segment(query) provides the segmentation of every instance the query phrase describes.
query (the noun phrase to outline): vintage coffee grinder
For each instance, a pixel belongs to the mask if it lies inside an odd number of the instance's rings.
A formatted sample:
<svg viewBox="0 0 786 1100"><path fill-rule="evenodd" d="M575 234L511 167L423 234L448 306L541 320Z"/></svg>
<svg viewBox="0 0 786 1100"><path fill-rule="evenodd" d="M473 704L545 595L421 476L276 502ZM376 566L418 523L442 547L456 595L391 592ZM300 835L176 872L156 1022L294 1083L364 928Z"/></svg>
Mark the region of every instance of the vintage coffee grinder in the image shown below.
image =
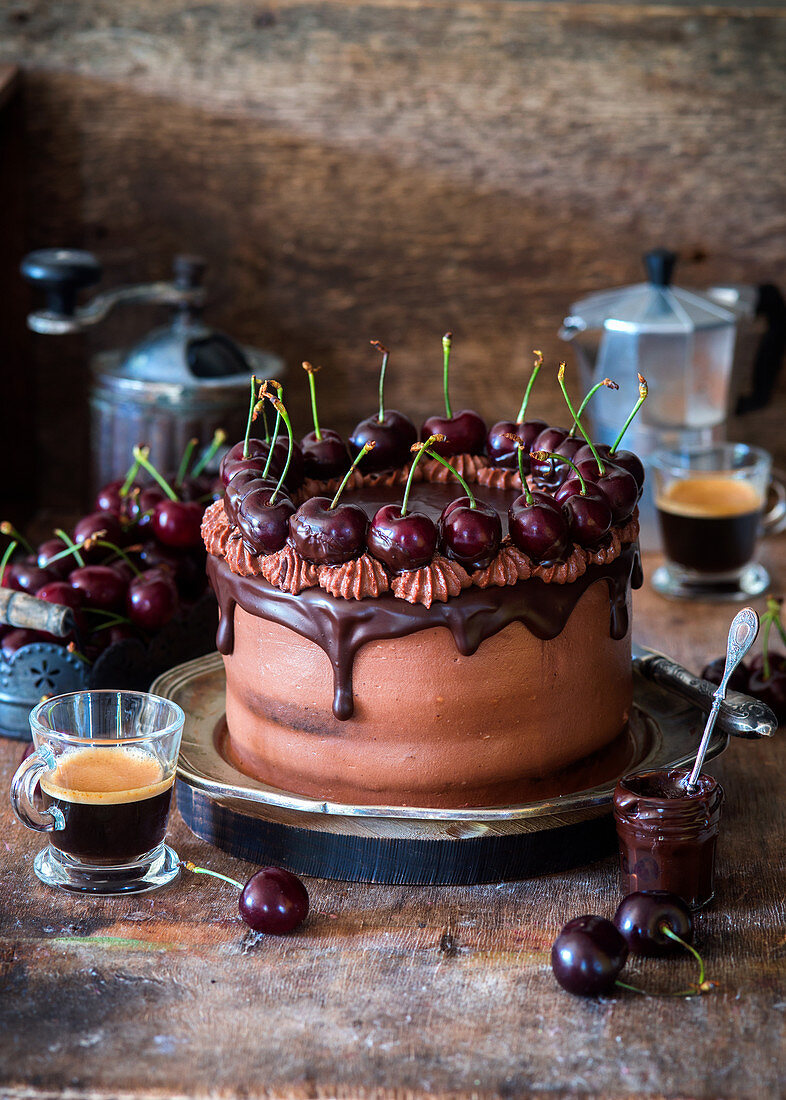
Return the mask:
<svg viewBox="0 0 786 1100"><path fill-rule="evenodd" d="M224 428L230 441L241 435L245 421L249 375L280 379L285 371L282 360L274 354L239 345L203 321L205 261L195 256L176 256L172 280L117 288L101 293L82 306L77 305L78 292L100 281L102 270L97 258L88 252L65 249L44 249L26 255L21 266L22 275L45 294L45 307L28 315L28 325L34 332L51 335L81 332L101 322L115 305L153 303L171 307L170 323L152 332L130 350L117 350L97 355L92 362L90 387L92 478L95 487L124 474L132 462L132 448L141 442L149 446L151 461L164 472L176 469L188 441L196 436L201 446L209 444L216 428Z"/></svg>
<svg viewBox="0 0 786 1100"><path fill-rule="evenodd" d="M583 385L586 389L607 376L619 384L619 391L605 390L587 406L589 424L596 439L611 444L638 396L638 372L648 380L649 396L625 438L625 446L637 452L644 460L659 448L701 444L725 438L733 375L750 378L750 392L736 402L738 414L765 406L770 398L786 345L786 305L777 288L732 286L695 290L682 289L671 283L677 255L665 249L655 249L644 256L647 282L594 294L572 304L560 331L561 338L574 344ZM740 327L751 327L760 316L764 327L752 366L735 361L735 348L748 346L738 339ZM650 479L641 506L643 546L657 544Z"/></svg>

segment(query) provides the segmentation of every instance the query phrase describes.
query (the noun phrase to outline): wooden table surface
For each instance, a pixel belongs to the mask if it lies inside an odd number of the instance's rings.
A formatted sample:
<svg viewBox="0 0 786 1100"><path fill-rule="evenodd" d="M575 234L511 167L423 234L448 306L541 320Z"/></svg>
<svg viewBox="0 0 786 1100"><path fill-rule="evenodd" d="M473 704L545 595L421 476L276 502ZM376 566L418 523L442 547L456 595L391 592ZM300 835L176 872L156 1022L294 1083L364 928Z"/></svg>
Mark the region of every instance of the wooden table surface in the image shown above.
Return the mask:
<svg viewBox="0 0 786 1100"><path fill-rule="evenodd" d="M16 823L6 802L0 809L0 1097L343 1097L632 1096L762 1098L786 1094L786 929L784 920L786 815L786 744L737 742L711 768L728 792L720 843L717 901L697 918L696 938L717 990L693 999L647 998L626 993L594 1001L575 998L556 987L549 965L550 945L564 921L585 911L611 916L619 899L615 862L611 857L585 868L519 883L457 888L374 886L307 880L313 908L303 929L285 938L257 937L239 921L234 887L193 874L158 892L129 899L83 900L45 888L33 876L32 861L43 840ZM636 640L663 649L693 669L723 650L732 607L665 602L646 585L636 597ZM181 856L242 879L253 870L198 841L174 813L170 837ZM629 979L654 990L681 989L696 976L691 959L633 962ZM781 591L786 581L786 539L782 536L765 551ZM6 789L23 750L20 743L0 740L0 764Z"/></svg>

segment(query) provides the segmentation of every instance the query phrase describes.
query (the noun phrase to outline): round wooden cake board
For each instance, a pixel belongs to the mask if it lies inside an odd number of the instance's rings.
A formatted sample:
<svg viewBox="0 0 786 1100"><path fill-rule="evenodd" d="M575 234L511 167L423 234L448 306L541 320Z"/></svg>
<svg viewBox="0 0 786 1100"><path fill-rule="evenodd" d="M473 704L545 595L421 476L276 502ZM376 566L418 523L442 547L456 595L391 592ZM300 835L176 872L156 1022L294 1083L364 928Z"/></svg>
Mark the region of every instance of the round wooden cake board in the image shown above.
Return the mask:
<svg viewBox="0 0 786 1100"><path fill-rule="evenodd" d="M178 769L177 804L182 817L196 835L232 855L256 864L276 864L299 874L350 881L413 884L469 884L519 880L582 865L612 853L617 848L610 800L617 779L626 772L686 764L694 756L706 715L668 690L634 673L634 713L627 729L606 753L534 788L532 801L510 806L458 809L347 805L316 800L268 786L239 772L223 755L225 682L222 658L216 653L178 666L157 679L150 690L177 702L187 714ZM708 756L717 756L728 744L727 734L714 733Z"/></svg>

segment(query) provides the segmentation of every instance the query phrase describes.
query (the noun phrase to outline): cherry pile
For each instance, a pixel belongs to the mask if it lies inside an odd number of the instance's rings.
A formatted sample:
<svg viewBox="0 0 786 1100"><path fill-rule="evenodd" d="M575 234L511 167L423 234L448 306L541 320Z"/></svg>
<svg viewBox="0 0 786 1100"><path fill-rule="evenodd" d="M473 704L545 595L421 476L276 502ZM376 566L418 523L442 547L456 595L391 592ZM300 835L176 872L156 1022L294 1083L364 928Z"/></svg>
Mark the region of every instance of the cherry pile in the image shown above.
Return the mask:
<svg viewBox="0 0 786 1100"><path fill-rule="evenodd" d="M648 393L641 376L639 398L613 446L595 447L581 427L581 414L597 389L616 386L607 379L591 389L577 411L573 407L564 384L564 363L557 378L573 421L570 429L550 427L540 420L525 420L530 391L543 362L539 352L516 421L500 421L488 431L480 415L466 408L454 416L449 398L448 371L453 335L443 336L443 370L445 416L430 416L422 425L418 444L414 424L403 414L384 406L384 378L390 352L376 340L371 343L383 354L378 414L359 421L347 444L338 433L319 424L315 378L318 369L306 362L314 429L296 443L278 383L267 381L256 392L253 378L246 437L229 450L221 465L226 515L239 529L246 547L253 555L273 554L289 544L314 565L339 565L368 552L395 574L427 565L438 551L472 571L489 565L507 534L514 545L536 562L564 561L574 545L590 548L600 545L614 526L632 517L645 479L642 464L633 453L618 450L619 441ZM510 506L506 533L495 510L475 496L449 459L462 454L486 455L491 465L519 471L523 492ZM401 505L384 505L369 521L359 506L338 502L352 470L361 463L363 473L405 466L411 463ZM408 505L414 471L424 454L450 468L466 494L449 503L436 523L426 513ZM342 479L333 497L315 496L296 507L294 497L306 477L322 481ZM261 413L265 426L264 438L251 437L251 426ZM271 433L265 414L266 401L277 411Z"/></svg>
<svg viewBox="0 0 786 1100"><path fill-rule="evenodd" d="M0 529L11 539L0 561L0 584L72 609L75 627L66 639L27 629L0 626L0 646L6 659L31 642L47 642L66 645L91 663L113 643L135 637L144 642L199 599L206 588L205 555L200 529L205 507L216 498L214 479L202 471L224 438L220 431L205 456L188 472L196 440L189 443L178 473L167 481L150 464L146 448L134 449L134 463L126 478L106 484L97 494L94 510L79 520L70 532L60 529L34 548L7 522Z"/></svg>
<svg viewBox="0 0 786 1100"><path fill-rule="evenodd" d="M786 723L786 654L772 651L769 644L772 627L776 628L782 643L786 646L786 634L781 617L781 600L768 598L766 612L761 616L762 632L762 651L747 662L741 662L731 675L728 686L732 690L753 696L768 705L773 711L780 725ZM726 656L714 659L701 672L702 678L719 685L723 675Z"/></svg>
<svg viewBox="0 0 786 1100"><path fill-rule="evenodd" d="M608 994L617 986L638 993L646 992L619 979L629 955L662 956L680 946L688 950L698 961L700 969L698 981L687 989L668 994L672 996L689 996L709 991L714 983L705 981L704 964L698 952L691 946L693 931L690 910L682 898L663 891L642 892L629 894L620 904L612 921L596 915L585 915L572 919L564 926L552 947L551 964L556 980L567 991L576 995L592 997Z"/></svg>

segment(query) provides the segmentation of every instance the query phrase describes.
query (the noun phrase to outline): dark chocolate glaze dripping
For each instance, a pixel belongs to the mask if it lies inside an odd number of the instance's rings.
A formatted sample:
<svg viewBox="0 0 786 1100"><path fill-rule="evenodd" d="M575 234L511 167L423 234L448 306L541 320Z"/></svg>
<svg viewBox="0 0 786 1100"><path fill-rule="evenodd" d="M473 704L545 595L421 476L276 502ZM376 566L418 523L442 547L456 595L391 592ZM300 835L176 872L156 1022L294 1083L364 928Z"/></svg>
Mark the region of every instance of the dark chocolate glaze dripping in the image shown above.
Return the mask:
<svg viewBox="0 0 786 1100"><path fill-rule="evenodd" d="M442 625L451 631L458 651L466 657L474 653L482 641L516 620L522 623L537 637L547 641L560 634L579 599L594 582L607 581L610 601L610 634L615 640L625 637L629 626L627 599L628 586L639 587L643 581L637 544L624 547L616 560L607 566L590 566L582 577L566 585L547 584L536 577L510 586L466 589L455 599L430 605L410 604L391 595L365 600L338 600L317 586L295 596L272 586L261 577L245 578L232 573L225 561L209 555L208 574L221 610L216 644L221 654L231 654L234 643L234 609L236 603L249 613L290 628L320 646L330 659L334 674L333 714L342 721L353 715L352 674L355 654L363 644L387 638L395 638Z"/></svg>

